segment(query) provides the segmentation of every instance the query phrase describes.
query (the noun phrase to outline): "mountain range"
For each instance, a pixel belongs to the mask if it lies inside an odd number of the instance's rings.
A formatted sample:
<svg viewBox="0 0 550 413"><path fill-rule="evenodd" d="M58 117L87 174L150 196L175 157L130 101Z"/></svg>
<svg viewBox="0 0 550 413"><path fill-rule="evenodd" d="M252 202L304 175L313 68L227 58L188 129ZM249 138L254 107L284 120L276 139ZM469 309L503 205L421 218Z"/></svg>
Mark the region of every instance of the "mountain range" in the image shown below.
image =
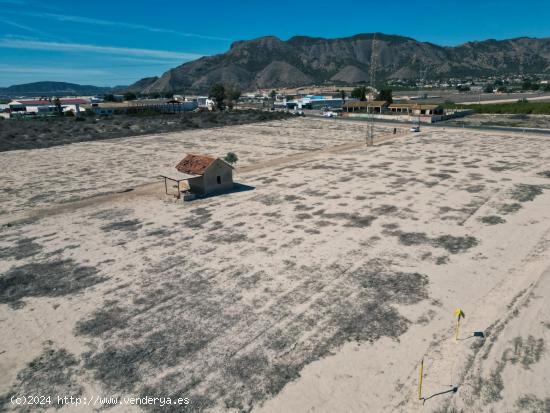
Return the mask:
<svg viewBox="0 0 550 413"><path fill-rule="evenodd" d="M271 35L251 40L234 42L227 52L185 63L164 73L160 76L143 79L131 86L131 90L147 93L158 92L205 92L215 83L231 84L245 90L260 88L291 87L303 85L328 83L351 84L368 81L374 33L332 39L297 36L285 41ZM375 59L377 81L391 79L417 79L421 70L426 69L426 79L439 79L452 77L550 73L550 38L518 38L506 40L489 40L467 43L457 46L442 46L406 37L376 33Z"/></svg>
<svg viewBox="0 0 550 413"><path fill-rule="evenodd" d="M101 87L61 82L37 82L0 88L0 96L90 95L129 91L137 93L173 92L186 93L206 93L213 84L220 83L237 87L243 90L266 89L329 83L343 85L352 85L369 81L369 75L372 58L373 37L376 36L375 48L376 76L378 84L390 79L412 80L420 78L420 71L425 71L426 79L464 78L470 76L550 74L550 38L530 38L524 37L506 40L490 40L470 42L457 46L442 46L402 36L371 33L333 39L296 36L285 41L273 36L266 36L251 40L233 42L227 52L194 60L169 70L162 75L144 78L129 86Z"/></svg>
<svg viewBox="0 0 550 413"><path fill-rule="evenodd" d="M117 90L126 88L118 86L114 88L108 87L101 87L89 85L82 85L71 83L51 81L40 81L31 83L15 85L3 88L0 88L0 95L13 97L20 96L70 96L93 95L99 94L112 93Z"/></svg>

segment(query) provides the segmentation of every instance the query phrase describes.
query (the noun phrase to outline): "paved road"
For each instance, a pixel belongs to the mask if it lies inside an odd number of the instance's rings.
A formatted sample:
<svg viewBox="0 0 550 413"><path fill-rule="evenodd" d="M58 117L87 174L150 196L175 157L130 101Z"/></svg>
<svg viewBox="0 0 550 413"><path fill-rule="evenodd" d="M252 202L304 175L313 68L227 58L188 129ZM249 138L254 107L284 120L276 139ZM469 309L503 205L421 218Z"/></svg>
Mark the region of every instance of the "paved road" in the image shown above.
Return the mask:
<svg viewBox="0 0 550 413"><path fill-rule="evenodd" d="M441 123L427 124L421 124L421 128L438 128L461 129L468 129L482 131L498 131L520 133L531 133L543 135L550 135L550 129L529 128L511 127L487 126L479 126L463 124L463 125L450 124L445 122L439 122ZM399 126L408 128L413 125L411 123L389 120L383 119L385 120L375 120L375 124L384 125L395 125L395 128ZM337 117L335 118L325 118L323 119L338 121L368 121L364 118L353 118ZM304 111L306 116L315 116L322 117L320 111L316 110L312 110L310 111Z"/></svg>

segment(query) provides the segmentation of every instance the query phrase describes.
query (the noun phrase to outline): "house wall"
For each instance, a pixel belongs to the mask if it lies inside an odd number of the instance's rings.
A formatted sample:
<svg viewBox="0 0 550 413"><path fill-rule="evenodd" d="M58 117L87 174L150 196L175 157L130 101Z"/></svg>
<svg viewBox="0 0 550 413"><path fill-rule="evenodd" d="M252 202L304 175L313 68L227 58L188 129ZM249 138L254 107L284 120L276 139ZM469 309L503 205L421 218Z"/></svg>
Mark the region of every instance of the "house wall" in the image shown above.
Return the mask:
<svg viewBox="0 0 550 413"><path fill-rule="evenodd" d="M190 191L194 193L200 194L204 194L205 192L203 175L198 177L188 179L188 183Z"/></svg>
<svg viewBox="0 0 550 413"><path fill-rule="evenodd" d="M233 188L233 178L232 174L233 170L228 164L218 159L207 168L203 176L204 182L205 193L207 194L225 191L229 190ZM218 175L220 178L222 183L218 183L217 179Z"/></svg>

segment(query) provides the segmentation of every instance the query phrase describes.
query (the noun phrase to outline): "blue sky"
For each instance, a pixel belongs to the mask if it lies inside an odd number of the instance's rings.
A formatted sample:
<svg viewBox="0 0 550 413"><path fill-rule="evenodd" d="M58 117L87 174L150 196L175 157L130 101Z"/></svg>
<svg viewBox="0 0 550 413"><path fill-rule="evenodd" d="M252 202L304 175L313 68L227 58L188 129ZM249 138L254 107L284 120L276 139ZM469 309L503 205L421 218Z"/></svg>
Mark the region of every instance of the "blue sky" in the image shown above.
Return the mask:
<svg viewBox="0 0 550 413"><path fill-rule="evenodd" d="M62 81L99 85L118 85L129 84L143 77L156 75L189 60L226 51L233 41L273 35L285 40L295 35L327 37L343 37L359 33L378 32L403 35L443 45L454 45L473 40L500 39L524 36L550 37L550 0L533 0L522 2L507 0L415 1L405 0L375 1L367 0L352 2L318 0L314 1L186 0L142 1L105 0L83 1L0 0L0 86L44 80Z"/></svg>

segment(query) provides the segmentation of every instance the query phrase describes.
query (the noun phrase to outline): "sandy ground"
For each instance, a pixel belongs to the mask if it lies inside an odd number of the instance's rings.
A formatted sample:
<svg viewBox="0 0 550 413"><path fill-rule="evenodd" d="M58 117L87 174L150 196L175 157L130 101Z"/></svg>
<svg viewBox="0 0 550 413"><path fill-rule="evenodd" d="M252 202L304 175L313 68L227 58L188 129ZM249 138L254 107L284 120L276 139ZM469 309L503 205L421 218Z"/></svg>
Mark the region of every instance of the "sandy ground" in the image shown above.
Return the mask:
<svg viewBox="0 0 550 413"><path fill-rule="evenodd" d="M155 180L161 172L170 169L187 153L197 153L223 156L230 151L235 152L239 158L238 166L244 166L268 159L354 142L363 142L365 138L365 124L360 122L352 123L342 131L338 124L317 119L293 119L288 120L191 131L81 143L36 150L19 150L0 153L2 185L0 189L0 222L12 221L16 215L33 208L71 201L104 193L129 189ZM390 127L379 127L379 131L389 131Z"/></svg>
<svg viewBox="0 0 550 413"><path fill-rule="evenodd" d="M462 118L452 119L444 123L460 125L485 126L516 127L519 129L524 128L550 129L550 115L537 115L515 114L475 114Z"/></svg>
<svg viewBox="0 0 550 413"><path fill-rule="evenodd" d="M136 396L190 397L186 411L341 412L390 411L545 411L550 405L548 365L550 269L550 166L550 140L523 135L424 128L420 134L399 136L369 148L351 144L347 150L328 150L334 144L362 142L361 124L299 119L286 128L293 133L273 132L276 123L223 129L218 136L239 136L245 151L244 130L257 135L237 180L253 189L183 204L165 201L158 192L114 196L0 229L0 297L0 408L12 409L11 395ZM129 176L120 189L146 181L147 173L132 181L127 154L141 170L153 162L171 164L169 155L159 156L161 142L144 138L143 145L133 152L136 141L101 142L90 157L118 159L110 168L97 168L97 182L82 194L95 195L117 189L112 171ZM64 147L20 153L11 165L23 165L23 159L48 159L77 164L90 152L88 143ZM54 191L60 178L72 183L74 193L85 180L70 167L41 179L44 192ZM40 206L6 197L9 213L34 211ZM183 147L213 144L188 132L178 138ZM465 313L458 340L454 339L454 310L459 306ZM418 364L424 358L424 401L418 401ZM99 401L88 406L65 406L60 411L92 411L107 407ZM138 411L120 402L108 411ZM182 411L157 405L142 407L149 410ZM289 161L269 163L270 157L282 157L285 150ZM17 173L6 167L4 181ZM486 338L472 337L475 331L483 332ZM309 156L296 156L306 146ZM165 143L177 137L162 136Z"/></svg>

